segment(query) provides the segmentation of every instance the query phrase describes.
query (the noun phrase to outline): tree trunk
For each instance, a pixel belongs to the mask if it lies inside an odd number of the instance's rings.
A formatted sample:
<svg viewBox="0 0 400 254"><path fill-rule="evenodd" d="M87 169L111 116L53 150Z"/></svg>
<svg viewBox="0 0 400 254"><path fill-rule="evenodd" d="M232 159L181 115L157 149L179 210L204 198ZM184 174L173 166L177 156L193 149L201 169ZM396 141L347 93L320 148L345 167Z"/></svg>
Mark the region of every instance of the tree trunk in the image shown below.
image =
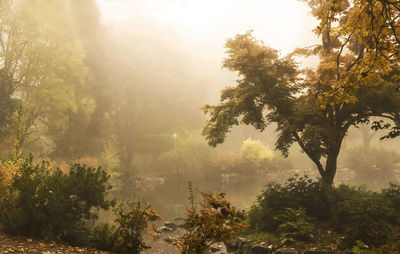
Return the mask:
<svg viewBox="0 0 400 254"><path fill-rule="evenodd" d="M370 128L367 127L369 126L363 126L360 128L362 132L363 145L364 149L368 151L370 148L370 143L373 138L376 134L376 132L370 132Z"/></svg>
<svg viewBox="0 0 400 254"><path fill-rule="evenodd" d="M338 155L337 155L331 154L333 155L328 155L324 174L322 176L322 182L327 185L332 185L333 183L337 168L337 159Z"/></svg>
<svg viewBox="0 0 400 254"><path fill-rule="evenodd" d="M343 139L343 136L342 138L338 138L337 142L336 140L336 145L333 146L328 153L327 158L324 174L322 176L322 182L325 184L330 186L333 185L335 174L336 176L337 166L337 161Z"/></svg>

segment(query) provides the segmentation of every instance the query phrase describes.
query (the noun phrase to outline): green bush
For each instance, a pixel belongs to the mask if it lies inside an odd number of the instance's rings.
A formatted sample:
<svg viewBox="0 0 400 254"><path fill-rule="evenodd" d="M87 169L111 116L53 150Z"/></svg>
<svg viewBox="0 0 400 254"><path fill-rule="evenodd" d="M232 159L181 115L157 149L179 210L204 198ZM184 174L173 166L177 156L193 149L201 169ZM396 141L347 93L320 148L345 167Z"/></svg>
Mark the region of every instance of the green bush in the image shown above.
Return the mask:
<svg viewBox="0 0 400 254"><path fill-rule="evenodd" d="M114 213L116 216L115 225L105 224L100 224L93 228L91 235L92 241L92 246L98 249L123 254L140 254L143 250L151 248L146 245L143 238L143 234L149 226L149 222L163 219L155 210L150 209L150 203L132 202L126 202L126 204L121 203L113 209ZM154 237L156 237L156 233L152 232Z"/></svg>
<svg viewBox="0 0 400 254"><path fill-rule="evenodd" d="M314 181L307 176L301 177L296 176L289 179L286 185L283 186L279 184L273 183L267 185L265 190L258 196L256 204L248 212L250 223L253 229L262 230L276 230L279 225L273 218L277 216L279 213L287 208L295 209L304 208L308 215L320 219L325 219L329 218L330 210L329 194L330 190L323 187L321 183L317 181Z"/></svg>
<svg viewBox="0 0 400 254"><path fill-rule="evenodd" d="M358 239L372 247L377 247L383 244L388 243L395 239L396 228L400 227L400 186L392 183L390 187L379 192L368 191L360 187L351 187L344 185L336 187L325 187L321 184L306 177L290 178L287 185L269 184L263 192L259 195L257 200L248 213L249 221L253 230L257 231L286 233L285 237L297 240L308 240L304 237L309 233L299 234L300 231L309 232L313 223L325 232L333 231L344 236L341 246L349 248L355 245ZM304 216L304 220L296 219L298 213L300 218ZM313 220L306 220L309 216Z"/></svg>
<svg viewBox="0 0 400 254"><path fill-rule="evenodd" d="M115 240L114 238L115 226L108 223L102 223L98 225L97 225L92 229L91 234L91 240L92 246L100 250L108 251L112 251L114 250L114 246Z"/></svg>
<svg viewBox="0 0 400 254"><path fill-rule="evenodd" d="M44 161L40 164L34 164L31 157L23 162L19 171L13 178L12 187L16 192L15 209L5 220L4 222L8 230L12 232L47 239L56 239L71 243L77 243L84 244L88 242L88 224L98 218L95 209L108 209L112 202L104 199L111 187L108 183L109 177L103 169L99 168L94 168L83 166L78 164L72 165L67 173L63 173L60 169L51 169L48 163Z"/></svg>
<svg viewBox="0 0 400 254"><path fill-rule="evenodd" d="M278 227L277 231L283 239L288 240L306 241L311 240L313 236L312 233L314 229L314 225L311 218L306 215L304 208L295 209L287 208L276 217L280 224Z"/></svg>
<svg viewBox="0 0 400 254"><path fill-rule="evenodd" d="M156 211L149 208L151 207L149 203L133 202L127 202L128 206L127 208L124 204L120 204L114 211L114 212L117 217L115 221L117 225L114 232L113 237L115 239L114 246L114 251L118 253L127 254L137 254L141 253L145 249L151 248L146 245L143 238L143 234L148 227L149 223L157 220L161 220L162 218Z"/></svg>
<svg viewBox="0 0 400 254"><path fill-rule="evenodd" d="M382 190L382 193L385 198L391 201L391 205L394 211L400 211L400 185L392 183L391 183L388 188ZM394 216L392 220L396 225L400 226L400 213L398 212L396 213L394 213L393 216Z"/></svg>
<svg viewBox="0 0 400 254"><path fill-rule="evenodd" d="M392 216L395 212L391 206L391 202L379 193L369 192L360 190L355 194L347 198L340 202L336 203L333 215L330 221L334 230L345 235L343 243L344 247L350 247L356 244L356 240L360 240L369 246L379 246L391 240L393 233Z"/></svg>

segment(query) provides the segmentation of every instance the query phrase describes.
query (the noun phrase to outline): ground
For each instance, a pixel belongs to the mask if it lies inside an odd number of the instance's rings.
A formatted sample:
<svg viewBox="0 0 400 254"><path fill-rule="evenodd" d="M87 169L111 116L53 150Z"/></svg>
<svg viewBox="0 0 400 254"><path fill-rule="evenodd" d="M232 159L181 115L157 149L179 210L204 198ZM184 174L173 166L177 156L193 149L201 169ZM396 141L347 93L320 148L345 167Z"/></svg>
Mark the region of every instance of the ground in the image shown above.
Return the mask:
<svg viewBox="0 0 400 254"><path fill-rule="evenodd" d="M105 254L110 253L86 248L78 247L74 247L63 244L54 243L50 243L42 241L34 240L25 237L21 237L11 236L0 233L0 254L10 253L17 254L23 253L36 254L57 254L61 253L76 254Z"/></svg>

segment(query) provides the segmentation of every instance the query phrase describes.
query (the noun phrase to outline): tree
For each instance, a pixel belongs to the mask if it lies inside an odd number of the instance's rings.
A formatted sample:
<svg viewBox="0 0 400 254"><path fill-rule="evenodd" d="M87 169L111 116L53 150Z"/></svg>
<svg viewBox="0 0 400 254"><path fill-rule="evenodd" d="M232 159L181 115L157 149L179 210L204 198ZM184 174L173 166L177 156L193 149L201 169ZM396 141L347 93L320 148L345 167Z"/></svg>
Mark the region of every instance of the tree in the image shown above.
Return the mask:
<svg viewBox="0 0 400 254"><path fill-rule="evenodd" d="M73 38L69 23L65 1L51 1L41 0L35 1L15 0L0 1L0 96L6 100L1 105L0 121L5 130L9 130L12 123L11 116L15 113L17 108L23 108L19 111L24 117L26 126L25 133L34 126L43 129L50 127L62 129L65 122L64 113L68 111L75 111L79 103L75 99L75 93L77 88L83 85L86 74L86 69L82 62L83 54L80 44ZM19 143L27 136L22 133Z"/></svg>
<svg viewBox="0 0 400 254"><path fill-rule="evenodd" d="M396 135L398 128L400 108L400 94L396 80L397 73L395 69L381 78L377 78L369 83L352 90L351 95L355 100L327 100L323 93L332 92L336 84L333 80L337 79L344 67L339 68L339 73L331 69L332 63L327 60L327 50L334 51L335 47L322 45L318 50L321 60L317 70L299 70L291 55L284 57L279 57L277 51L266 46L261 42L257 40L248 32L227 41L226 45L228 57L224 61L224 67L239 74L240 78L236 87L225 88L222 92L220 104L214 106L206 105L203 110L211 116L203 131L210 145L215 146L223 141L232 126L242 124L252 125L261 132L270 123L277 123L278 138L276 142L276 149L281 151L284 156L288 155L289 149L293 143L297 143L306 154L315 164L325 184L332 185L337 167L337 160L343 140L350 126L367 123L371 117L381 117L382 120L372 122L374 128L393 128L385 137L392 137ZM325 167L322 163L325 158Z"/></svg>
<svg viewBox="0 0 400 254"><path fill-rule="evenodd" d="M66 116L66 122L65 127L61 131L57 129L49 129L50 135L55 145L55 149L52 152L52 156L59 158L75 159L86 156L98 156L105 150L107 145L105 141L110 134L106 124L106 114L111 111L111 95L113 72L112 66L117 64L111 61L110 55L110 51L114 46L110 44L109 33L101 23L100 18L100 13L95 0L83 0L81 1L68 1L68 14L71 19L71 24L76 39L80 42L85 53L83 60L88 69L88 74L84 86L79 87L76 94L76 99L79 103L75 111L69 111Z"/></svg>

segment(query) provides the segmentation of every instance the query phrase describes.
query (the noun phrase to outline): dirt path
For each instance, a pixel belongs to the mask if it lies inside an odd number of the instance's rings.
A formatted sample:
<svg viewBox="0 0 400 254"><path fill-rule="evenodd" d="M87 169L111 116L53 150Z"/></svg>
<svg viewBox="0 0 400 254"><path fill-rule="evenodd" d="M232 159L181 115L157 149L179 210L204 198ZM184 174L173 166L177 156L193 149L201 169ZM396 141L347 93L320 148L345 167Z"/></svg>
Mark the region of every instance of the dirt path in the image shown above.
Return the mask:
<svg viewBox="0 0 400 254"><path fill-rule="evenodd" d="M48 243L43 241L33 240L28 238L11 236L0 233L0 254L10 253L15 254L19 253L40 254L59 254L63 253L74 254L107 254L109 253L92 249L78 247L74 247L62 244L52 243Z"/></svg>

